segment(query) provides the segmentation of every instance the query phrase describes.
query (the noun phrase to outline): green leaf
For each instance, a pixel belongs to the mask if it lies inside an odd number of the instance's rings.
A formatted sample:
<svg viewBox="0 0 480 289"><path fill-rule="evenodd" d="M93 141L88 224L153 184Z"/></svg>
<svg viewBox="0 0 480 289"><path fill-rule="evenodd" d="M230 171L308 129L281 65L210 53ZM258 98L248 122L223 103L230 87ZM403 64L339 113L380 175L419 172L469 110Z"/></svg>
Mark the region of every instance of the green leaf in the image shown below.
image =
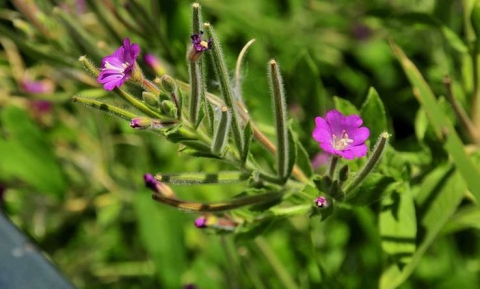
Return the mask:
<svg viewBox="0 0 480 289"><path fill-rule="evenodd" d="M297 158L296 161L298 166L305 175L309 178L313 175L313 170L308 152L306 150L298 139L295 139L295 141L291 143L296 147L296 154Z"/></svg>
<svg viewBox="0 0 480 289"><path fill-rule="evenodd" d="M416 248L416 235L417 233L415 207L412 195L406 184L399 189L394 192L382 201L382 210L379 217L379 229L382 241L382 246L383 250L393 257L400 267L409 262Z"/></svg>
<svg viewBox="0 0 480 289"><path fill-rule="evenodd" d="M480 173L475 165L465 151L464 146L462 142L448 118L442 110L429 86L421 74L415 66L406 56L402 50L392 42L391 44L392 48L404 70L413 88L413 92L417 99L425 110L432 126L439 141L442 142L445 149L449 154L460 173L466 182L470 190L477 200L480 200Z"/></svg>
<svg viewBox="0 0 480 289"><path fill-rule="evenodd" d="M381 199L385 196L390 193L396 184L395 179L378 173L370 173L362 183L357 187L347 196L348 202L357 205L367 205L375 202Z"/></svg>
<svg viewBox="0 0 480 289"><path fill-rule="evenodd" d="M471 205L466 207L459 210L452 218L448 220L447 224L442 228L441 234L450 234L459 231L468 229L473 228L480 231L480 207L473 205Z"/></svg>
<svg viewBox="0 0 480 289"><path fill-rule="evenodd" d="M287 180L290 176L292 172L294 166L296 162L297 154L296 142L295 142L291 125L291 122L288 128L288 132L287 130L289 147L288 153L287 166L286 170L287 174L283 180Z"/></svg>
<svg viewBox="0 0 480 289"><path fill-rule="evenodd" d="M386 131L388 126L386 114L385 109L381 100L376 90L372 86L369 90L367 97L362 107L361 112L361 116L364 122L363 125L369 128L370 132L370 138L374 140L380 136L381 132ZM371 141L372 145L374 145L376 141Z"/></svg>
<svg viewBox="0 0 480 289"><path fill-rule="evenodd" d="M4 137L0 137L0 175L2 179L18 179L26 183L35 188L39 192L52 194L56 196L60 196L64 194L66 189L66 182L61 169L52 150L52 146L48 141L46 136L29 118L26 112L16 107L9 106L3 108L0 112L0 120L3 126L3 131Z"/></svg>
<svg viewBox="0 0 480 289"><path fill-rule="evenodd" d="M391 264L383 273L380 279L380 289L391 289L396 288L402 284L413 272L427 250L433 242L441 230L454 213L460 203L467 188L460 174L453 171L450 164L445 164L439 166L427 176L418 189L419 194L415 196L418 209L417 212L424 213L419 217L421 226L426 230L423 239L417 242L419 245L417 250L412 257L410 261L401 271L396 264Z"/></svg>
<svg viewBox="0 0 480 289"><path fill-rule="evenodd" d="M247 224L241 224L243 225L236 230L238 230L234 237L235 243L248 242L265 233L278 219L273 216L266 216L260 220L253 223Z"/></svg>
<svg viewBox="0 0 480 289"><path fill-rule="evenodd" d="M347 115L357 114L358 116L359 112L358 109L350 102L348 100L335 96L334 95L334 100L335 108L344 114Z"/></svg>
<svg viewBox="0 0 480 289"><path fill-rule="evenodd" d="M455 50L460 53L464 53L464 54L468 53L468 48L467 46L456 33L446 26L441 26L440 30L447 41L451 46Z"/></svg>

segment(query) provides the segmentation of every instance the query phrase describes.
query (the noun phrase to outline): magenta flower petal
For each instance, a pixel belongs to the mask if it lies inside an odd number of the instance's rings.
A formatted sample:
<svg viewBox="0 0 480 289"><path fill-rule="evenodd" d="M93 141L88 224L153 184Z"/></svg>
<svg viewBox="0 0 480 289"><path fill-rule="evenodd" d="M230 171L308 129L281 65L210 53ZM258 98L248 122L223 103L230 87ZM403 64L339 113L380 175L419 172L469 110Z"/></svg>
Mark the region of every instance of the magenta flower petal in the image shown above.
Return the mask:
<svg viewBox="0 0 480 289"><path fill-rule="evenodd" d="M363 121L360 116L356 115L345 116L340 112L336 110L332 110L326 113L325 118L319 117L315 118L316 127L313 131L312 136L314 139L325 152L343 157L350 160L359 157L365 156L367 152L367 147L364 142L368 139L370 133L368 128L364 127L361 127Z"/></svg>
<svg viewBox="0 0 480 289"><path fill-rule="evenodd" d="M97 81L103 85L105 89L110 91L117 87L122 86L131 76L134 68L135 62L140 52L140 47L136 44L130 44L130 39L126 38L123 43L123 45L119 48L111 55L107 56L102 59L101 71L97 79Z"/></svg>

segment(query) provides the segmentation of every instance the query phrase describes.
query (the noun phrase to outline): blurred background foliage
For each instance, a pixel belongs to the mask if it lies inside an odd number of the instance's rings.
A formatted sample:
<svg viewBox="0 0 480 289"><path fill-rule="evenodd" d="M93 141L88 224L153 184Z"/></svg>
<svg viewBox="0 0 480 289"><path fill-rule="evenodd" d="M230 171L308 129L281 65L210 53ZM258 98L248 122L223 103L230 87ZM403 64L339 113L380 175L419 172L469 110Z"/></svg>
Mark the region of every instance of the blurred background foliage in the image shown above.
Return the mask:
<svg viewBox="0 0 480 289"><path fill-rule="evenodd" d="M155 54L172 76L187 81L186 53L190 34L190 1L116 0L56 1L0 0L0 182L2 209L32 237L78 288L178 288L190 284L203 288L376 288L389 256L383 252L379 232L379 204L339 211L325 222L304 216L274 221L255 241L205 233L192 226L195 216L153 202L142 181L143 172L218 171L223 165L179 154L176 146L152 134L135 132L124 122L71 102L71 96L108 97L107 93L85 72L77 60L80 55L87 55L97 63L119 46L126 36L141 46L142 52ZM437 143L407 79L389 46L388 39L393 39L419 68L436 95L445 95L444 75L452 77L454 91L462 104L469 103L473 89L472 62L467 49L473 39L469 19L471 1L402 0L398 1L321 0L225 1L202 0L203 19L214 24L232 72L240 49L253 37L257 40L249 50L243 72L243 91L247 107L259 122L271 123L272 119L266 72L266 62L273 57L281 64L290 111L299 136L312 158L320 151L311 137L315 117L333 107L333 96L340 96L360 108L371 86L375 87L385 105L393 138L392 145L409 164L412 192L442 191L459 185L447 179L451 166L446 164L446 154ZM478 288L480 265L480 211L467 199L462 201L463 206L446 225L422 257L412 275L402 284L400 288ZM175 187L180 196L199 201L225 199L241 191L237 186ZM218 92L218 82L208 81L209 91ZM392 150L387 162L399 166ZM145 72L153 77L155 73L139 60ZM411 211L421 215L421 201Z"/></svg>

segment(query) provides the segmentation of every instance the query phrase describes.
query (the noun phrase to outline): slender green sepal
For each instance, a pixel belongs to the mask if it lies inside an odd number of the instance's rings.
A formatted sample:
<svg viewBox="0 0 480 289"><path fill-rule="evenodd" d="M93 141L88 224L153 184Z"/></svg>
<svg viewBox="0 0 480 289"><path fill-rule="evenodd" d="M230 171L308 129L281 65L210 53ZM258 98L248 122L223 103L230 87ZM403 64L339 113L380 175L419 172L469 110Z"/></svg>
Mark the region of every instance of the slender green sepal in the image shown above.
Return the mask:
<svg viewBox="0 0 480 289"><path fill-rule="evenodd" d="M174 185L193 185L216 184L228 184L242 182L247 180L251 175L236 171L224 171L226 172L210 173L186 173L164 174L158 173L155 177L158 181Z"/></svg>
<svg viewBox="0 0 480 289"><path fill-rule="evenodd" d="M279 192L271 192L258 195L243 197L221 202L205 203L190 202L181 200L174 198L169 198L159 194L153 194L152 197L155 201L163 203L181 210L193 212L218 212L237 209L247 206L265 203L280 199L284 195Z"/></svg>
<svg viewBox="0 0 480 289"><path fill-rule="evenodd" d="M80 56L78 60L81 62L86 72L96 78L98 77L100 73L100 69L94 65L94 63L84 55L82 56Z"/></svg>
<svg viewBox="0 0 480 289"><path fill-rule="evenodd" d="M386 132L382 132L374 148L372 153L365 164L361 169L354 177L352 181L345 186L344 191L347 195L364 180L373 169L380 160L382 156L388 142L390 135Z"/></svg>
<svg viewBox="0 0 480 289"><path fill-rule="evenodd" d="M216 128L212 145L212 152L215 154L221 154L227 142L228 138L230 122L231 114L226 106L225 106L221 108L221 114L220 119Z"/></svg>
<svg viewBox="0 0 480 289"><path fill-rule="evenodd" d="M90 107L106 112L110 114L129 121L135 117L136 115L128 111L122 109L118 107L99 101L88 98L77 96L75 96L71 99L75 102L78 102Z"/></svg>
<svg viewBox="0 0 480 289"><path fill-rule="evenodd" d="M232 88L230 84L227 67L219 41L217 36L213 28L213 26L208 23L204 23L204 27L209 37L211 37L212 41L210 52L215 72L217 76L220 83L220 88L225 101L226 106L230 109L231 113L231 125L234 139L236 147L239 152L242 152L244 145L240 126L234 104L234 96Z"/></svg>
<svg viewBox="0 0 480 289"><path fill-rule="evenodd" d="M283 81L281 76L279 67L276 61L272 59L269 63L269 79L270 89L272 96L276 127L277 145L277 169L279 177L286 180L289 174L288 167L288 159L290 148L287 123L286 101L283 86Z"/></svg>

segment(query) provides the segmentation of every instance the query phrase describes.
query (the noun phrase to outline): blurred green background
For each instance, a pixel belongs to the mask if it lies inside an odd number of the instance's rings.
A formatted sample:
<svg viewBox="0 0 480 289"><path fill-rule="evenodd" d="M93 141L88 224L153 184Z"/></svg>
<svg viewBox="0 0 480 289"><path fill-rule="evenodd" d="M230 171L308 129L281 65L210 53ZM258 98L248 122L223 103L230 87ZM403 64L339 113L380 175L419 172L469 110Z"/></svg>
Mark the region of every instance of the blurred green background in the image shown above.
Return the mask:
<svg viewBox="0 0 480 289"><path fill-rule="evenodd" d="M274 222L255 240L243 240L230 235L208 234L192 226L196 216L154 203L142 180L144 172L215 171L225 169L225 165L177 153L177 146L153 134L135 131L125 122L72 102L71 96L108 97L107 93L83 69L77 58L86 54L99 65L102 57L112 53L126 36L141 46L142 54L151 53L159 57L170 75L188 81L186 57L190 34L190 1L145 0L123 1L37 1L14 0L0 2L0 182L2 209L37 242L78 288L178 288L190 284L205 288L376 288L389 256L382 250L378 229L379 204L340 211L324 222L306 215ZM385 105L393 138L391 145L409 159L410 185L416 191L427 188L425 176L446 161L446 154L435 141L409 83L388 44L388 39L395 41L422 72L436 95L445 95L443 76L450 75L457 98L464 104L469 103L473 87L472 62L466 49L473 39L468 11L474 1L401 0L397 1L231 0L199 0L203 8L203 19L213 24L219 36L232 74L238 53L251 38L257 39L249 50L243 69L243 93L247 106L257 122L273 123L266 74L267 61L273 57L279 62L283 73L290 114L300 138L312 158L320 151L311 137L315 117L333 107L333 96L341 97L360 107L370 87L375 87ZM479 288L480 256L479 209L469 206L463 221L444 228L401 288ZM226 199L241 191L239 186L175 187L175 191L186 199L201 201ZM28 83L40 80L43 91L28 90ZM218 84L211 76L207 83L210 91L218 92ZM149 77L155 75L139 57L139 63ZM442 175L430 181L441 183Z"/></svg>

